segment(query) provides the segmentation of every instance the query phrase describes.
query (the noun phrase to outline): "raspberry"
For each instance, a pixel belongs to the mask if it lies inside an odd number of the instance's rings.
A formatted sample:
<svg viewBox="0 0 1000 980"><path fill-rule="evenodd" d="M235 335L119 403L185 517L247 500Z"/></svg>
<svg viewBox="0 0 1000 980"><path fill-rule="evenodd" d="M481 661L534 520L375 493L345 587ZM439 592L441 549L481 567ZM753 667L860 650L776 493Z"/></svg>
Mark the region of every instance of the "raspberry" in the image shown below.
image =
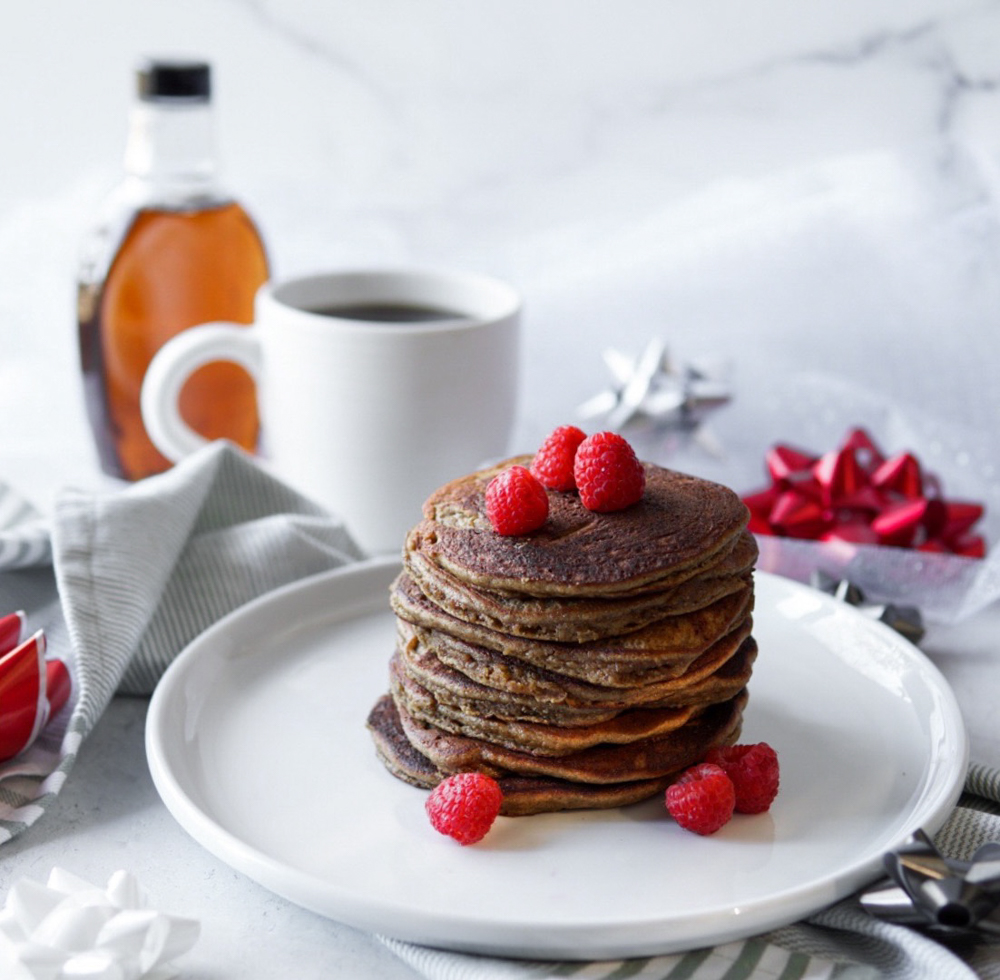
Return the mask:
<svg viewBox="0 0 1000 980"><path fill-rule="evenodd" d="M492 526L498 534L506 536L525 534L542 526L548 517L549 505L546 489L524 466L514 465L503 470L489 482L485 492L486 512Z"/></svg>
<svg viewBox="0 0 1000 980"><path fill-rule="evenodd" d="M498 783L490 777L476 772L466 772L447 777L433 789L425 804L425 808L432 825L438 832L453 838L463 845L473 844L483 839L499 813L502 797Z"/></svg>
<svg viewBox="0 0 1000 980"><path fill-rule="evenodd" d="M585 438L577 450L574 466L574 474L581 501L587 509L598 512L610 512L624 509L641 499L645 485L645 472L633 449L623 437L614 432L601 432Z"/></svg>
<svg viewBox="0 0 1000 980"><path fill-rule="evenodd" d="M733 782L718 765L703 763L687 769L677 781L666 789L666 806L668 811L681 827L701 835L712 835L730 820L734 811L735 793Z"/></svg>
<svg viewBox="0 0 1000 980"><path fill-rule="evenodd" d="M570 491L576 488L574 473L574 461L577 450L586 437L583 431L572 425L557 427L545 440L534 456L530 469L533 475L547 488L558 491Z"/></svg>
<svg viewBox="0 0 1000 980"><path fill-rule="evenodd" d="M735 809L739 813L753 814L767 811L778 793L779 783L779 766L776 751L765 742L753 744L744 744L712 749L706 756L706 761L722 768L733 782L736 796Z"/></svg>

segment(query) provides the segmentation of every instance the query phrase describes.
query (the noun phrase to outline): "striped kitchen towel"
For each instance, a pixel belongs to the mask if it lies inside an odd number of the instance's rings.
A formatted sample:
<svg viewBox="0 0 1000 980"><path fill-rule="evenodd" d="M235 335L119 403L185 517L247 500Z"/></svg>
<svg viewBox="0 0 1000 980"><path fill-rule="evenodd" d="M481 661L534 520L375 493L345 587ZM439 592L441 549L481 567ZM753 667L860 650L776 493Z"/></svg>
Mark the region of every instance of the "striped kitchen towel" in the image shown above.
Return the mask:
<svg viewBox="0 0 1000 980"><path fill-rule="evenodd" d="M122 489L61 492L50 527L6 484L0 490L0 611L25 610L30 630L45 629L50 653L69 664L74 688L68 705L28 751L0 766L0 844L37 821L71 772L79 747L116 692L149 694L164 670L189 641L222 616L255 597L293 581L361 558L361 553L340 521L268 475L240 450L221 441L207 447L168 472Z"/></svg>

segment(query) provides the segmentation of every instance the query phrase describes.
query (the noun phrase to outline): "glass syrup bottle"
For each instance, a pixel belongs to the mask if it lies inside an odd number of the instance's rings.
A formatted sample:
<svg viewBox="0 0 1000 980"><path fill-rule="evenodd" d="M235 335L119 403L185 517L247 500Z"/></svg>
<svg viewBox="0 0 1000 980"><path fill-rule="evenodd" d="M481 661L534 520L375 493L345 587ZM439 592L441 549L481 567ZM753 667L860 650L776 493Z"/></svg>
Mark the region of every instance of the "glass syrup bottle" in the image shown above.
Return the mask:
<svg viewBox="0 0 1000 980"><path fill-rule="evenodd" d="M188 327L212 321L251 323L255 293L269 274L266 252L257 227L242 206L219 186L213 140L210 66L203 62L150 60L137 70L137 99L132 109L125 158L125 179L106 203L103 216L84 245L77 284L78 330L85 399L103 471L132 481L167 469L171 464L151 443L140 416L141 381L154 354L168 339ZM248 373L233 363L212 363L196 372L181 391L180 412L189 425L208 439L228 438L251 452L256 448L259 427L254 386Z"/></svg>

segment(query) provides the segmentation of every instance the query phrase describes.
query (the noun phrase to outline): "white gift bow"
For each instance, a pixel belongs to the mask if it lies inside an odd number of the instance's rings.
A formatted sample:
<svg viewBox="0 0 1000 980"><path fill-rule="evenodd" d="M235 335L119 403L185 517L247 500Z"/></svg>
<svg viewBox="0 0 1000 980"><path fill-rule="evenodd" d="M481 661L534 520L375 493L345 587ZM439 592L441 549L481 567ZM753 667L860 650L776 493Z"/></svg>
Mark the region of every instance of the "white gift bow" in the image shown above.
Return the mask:
<svg viewBox="0 0 1000 980"><path fill-rule="evenodd" d="M13 980L167 980L177 974L168 964L193 946L201 930L196 920L162 913L148 907L148 902L135 876L125 871L114 872L103 890L58 867L53 869L45 886L26 878L14 883L0 916L0 976Z"/></svg>

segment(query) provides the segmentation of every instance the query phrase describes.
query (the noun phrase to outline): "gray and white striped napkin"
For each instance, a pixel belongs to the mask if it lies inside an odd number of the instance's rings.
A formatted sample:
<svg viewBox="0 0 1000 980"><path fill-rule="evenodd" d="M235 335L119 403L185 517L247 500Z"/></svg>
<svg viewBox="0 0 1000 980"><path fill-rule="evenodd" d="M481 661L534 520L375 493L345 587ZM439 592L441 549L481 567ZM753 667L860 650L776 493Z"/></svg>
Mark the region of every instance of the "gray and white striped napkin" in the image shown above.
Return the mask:
<svg viewBox="0 0 1000 980"><path fill-rule="evenodd" d="M361 553L341 522L264 472L245 453L221 441L211 445L168 472L120 490L97 492L66 490L59 495L50 529L9 486L0 485L0 610L25 609L30 629L45 628L50 653L68 663L74 682L69 704L28 751L0 767L0 844L38 820L73 768L79 747L115 693L148 694L173 658L206 627L247 601L290 582L361 558Z"/></svg>
<svg viewBox="0 0 1000 980"><path fill-rule="evenodd" d="M265 473L247 456L228 444L215 443L164 474L120 490L101 492L64 491L50 525L13 491L0 482L0 613L25 608L31 629L45 628L51 653L67 661L75 681L70 703L28 752L0 766L0 845L39 820L70 774L80 746L116 691L148 694L165 668L189 641L226 613L274 588L363 557L341 522ZM678 980L795 980L799 978L969 980L978 976L1000 980L1000 949L981 947L955 952L907 928L875 921L849 899L794 926L748 940L683 954L599 963L567 963L508 960L431 950L389 939L382 940L419 974L431 980L526 980L543 977L614 978L672 978ZM983 841L1000 839L1000 772L973 765L962 801L936 839L946 855L966 859Z"/></svg>

